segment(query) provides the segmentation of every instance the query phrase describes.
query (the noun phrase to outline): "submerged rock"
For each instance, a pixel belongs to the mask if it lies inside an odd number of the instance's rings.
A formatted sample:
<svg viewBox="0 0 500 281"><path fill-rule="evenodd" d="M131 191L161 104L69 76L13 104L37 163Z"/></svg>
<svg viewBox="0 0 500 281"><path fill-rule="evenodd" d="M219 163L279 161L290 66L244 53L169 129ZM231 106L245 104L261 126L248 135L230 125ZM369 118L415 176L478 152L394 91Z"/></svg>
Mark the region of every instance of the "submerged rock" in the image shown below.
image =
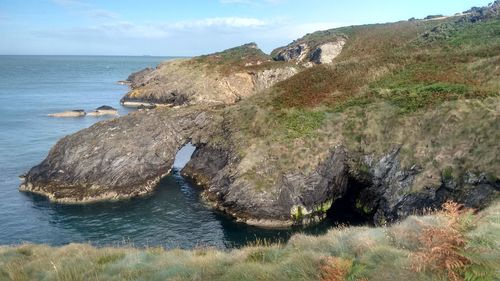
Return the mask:
<svg viewBox="0 0 500 281"><path fill-rule="evenodd" d="M74 110L61 112L57 113L48 114L49 117L59 117L63 118L68 117L82 117L86 115L86 113L84 110L80 109L76 110Z"/></svg>

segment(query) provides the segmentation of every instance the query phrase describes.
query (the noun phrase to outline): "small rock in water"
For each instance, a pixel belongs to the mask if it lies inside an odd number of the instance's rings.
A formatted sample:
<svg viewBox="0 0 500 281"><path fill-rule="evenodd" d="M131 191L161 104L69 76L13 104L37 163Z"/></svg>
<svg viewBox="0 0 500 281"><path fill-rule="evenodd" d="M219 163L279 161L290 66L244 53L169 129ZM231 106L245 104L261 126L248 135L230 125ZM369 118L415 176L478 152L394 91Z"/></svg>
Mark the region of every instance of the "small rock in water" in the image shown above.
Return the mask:
<svg viewBox="0 0 500 281"><path fill-rule="evenodd" d="M95 109L97 110L88 113L89 116L103 116L108 115L117 116L118 114L118 110L110 106L104 105L97 108Z"/></svg>

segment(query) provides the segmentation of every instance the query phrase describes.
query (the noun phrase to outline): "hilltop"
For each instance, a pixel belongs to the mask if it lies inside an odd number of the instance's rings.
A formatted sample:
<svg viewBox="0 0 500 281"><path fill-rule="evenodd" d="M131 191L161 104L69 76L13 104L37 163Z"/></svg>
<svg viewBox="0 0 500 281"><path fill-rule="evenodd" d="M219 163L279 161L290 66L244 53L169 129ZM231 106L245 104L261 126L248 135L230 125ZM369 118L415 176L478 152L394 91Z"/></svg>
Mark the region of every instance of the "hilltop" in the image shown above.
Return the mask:
<svg viewBox="0 0 500 281"><path fill-rule="evenodd" d="M132 91L122 98L122 104L129 105L147 103L160 104L174 106L200 104L231 104L272 86L277 82L287 79L298 72L299 68L282 62L273 61L270 56L262 52L255 43L250 43L213 54L201 56L190 59L169 61L161 64L155 69L149 68L131 75L128 79L131 83Z"/></svg>

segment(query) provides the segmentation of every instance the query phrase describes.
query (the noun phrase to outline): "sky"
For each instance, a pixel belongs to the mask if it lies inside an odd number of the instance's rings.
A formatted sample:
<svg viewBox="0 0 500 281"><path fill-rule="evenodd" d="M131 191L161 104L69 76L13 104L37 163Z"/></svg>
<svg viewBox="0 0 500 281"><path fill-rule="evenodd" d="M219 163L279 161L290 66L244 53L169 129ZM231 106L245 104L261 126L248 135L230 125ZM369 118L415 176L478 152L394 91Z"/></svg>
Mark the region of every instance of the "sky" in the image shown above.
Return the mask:
<svg viewBox="0 0 500 281"><path fill-rule="evenodd" d="M270 52L274 48L285 45L307 33L342 26L400 21L413 17L420 18L433 14L452 15L466 10L473 6L484 6L493 0L352 0L345 1L327 0L190 0L177 1L155 0L0 0L0 54L31 55L134 55L189 56L211 53L250 42L255 42L266 52Z"/></svg>

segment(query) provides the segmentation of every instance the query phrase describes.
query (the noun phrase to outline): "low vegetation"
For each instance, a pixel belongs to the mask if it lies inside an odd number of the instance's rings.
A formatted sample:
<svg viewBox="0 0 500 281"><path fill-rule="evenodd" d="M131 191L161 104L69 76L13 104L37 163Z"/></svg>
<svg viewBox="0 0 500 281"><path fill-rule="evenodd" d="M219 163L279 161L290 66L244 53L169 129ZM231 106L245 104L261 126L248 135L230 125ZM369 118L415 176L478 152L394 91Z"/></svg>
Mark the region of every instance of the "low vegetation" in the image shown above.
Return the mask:
<svg viewBox="0 0 500 281"><path fill-rule="evenodd" d="M447 202L440 211L432 212L425 216L412 216L397 224L387 227L335 227L323 236L311 236L300 234L293 236L287 244L268 244L264 242L228 251L222 251L210 248L200 248L189 251L177 249L167 250L160 248L96 248L90 245L78 244L56 247L30 244L0 248L0 280L7 280L90 281L105 280L314 280L332 281L345 280L498 280L500 261L498 249L500 245L500 202L477 214L455 203Z"/></svg>
<svg viewBox="0 0 500 281"><path fill-rule="evenodd" d="M312 45L319 44L340 35L348 38L343 50L332 64L311 67L276 85L266 92L241 101L228 116L232 127L238 129L232 144L240 148L242 156L251 155L252 163L248 162L247 179L258 179L259 190L271 190L275 179L288 172L302 172L306 174L327 156L328 148L341 144L347 147L351 157L360 160L367 155L379 157L397 146L402 146L400 159L404 167L422 167L414 186L416 190L428 186L440 186L443 169L450 168L454 171L450 179L460 182L467 171L487 173L494 181L500 174L498 162L494 155L500 153L498 144L493 143L499 136L497 116L500 88L500 35L500 18L494 16L473 22L470 18L458 16L426 21L421 20L348 27L311 33L298 40ZM274 166L267 170L258 167Z"/></svg>
<svg viewBox="0 0 500 281"><path fill-rule="evenodd" d="M249 71L254 71L264 69L269 69L275 67L283 67L287 63L273 61L270 56L259 49L255 43L250 43L225 50L221 52L217 52L209 55L204 55L196 57L186 62L191 65L209 67L214 69L225 75L244 70Z"/></svg>

